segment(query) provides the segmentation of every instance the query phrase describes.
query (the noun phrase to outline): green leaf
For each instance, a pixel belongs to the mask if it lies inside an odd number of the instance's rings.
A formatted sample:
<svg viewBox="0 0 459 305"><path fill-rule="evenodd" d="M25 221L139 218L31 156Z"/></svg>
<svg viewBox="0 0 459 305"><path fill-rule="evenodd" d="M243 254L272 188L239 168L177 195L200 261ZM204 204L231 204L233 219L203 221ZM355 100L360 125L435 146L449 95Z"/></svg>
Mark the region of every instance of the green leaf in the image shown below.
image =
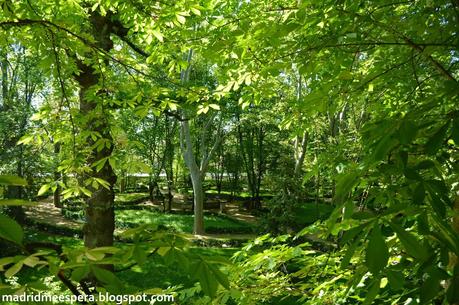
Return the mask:
<svg viewBox="0 0 459 305"><path fill-rule="evenodd" d="M448 204L448 202L445 202L445 199L440 189L439 189L432 183L425 183L425 187L428 192L430 196L430 200L428 200L428 202L436 214L441 217L445 217L446 215L446 207ZM448 194L448 192L445 193Z"/></svg>
<svg viewBox="0 0 459 305"><path fill-rule="evenodd" d="M416 258L422 261L428 257L428 253L426 249L422 246L416 237L412 234L392 221L390 225L392 229L396 232L397 236L408 254L415 258Z"/></svg>
<svg viewBox="0 0 459 305"><path fill-rule="evenodd" d="M23 260L24 265L31 267L35 267L36 265L40 263L40 259L37 256L31 255L27 257Z"/></svg>
<svg viewBox="0 0 459 305"><path fill-rule="evenodd" d="M417 134L418 129L417 126L413 124L414 123L408 120L404 120L401 124L399 129L398 132L398 137L401 144L405 144L406 145L411 143L415 138Z"/></svg>
<svg viewBox="0 0 459 305"><path fill-rule="evenodd" d="M99 2L97 2L91 7L91 11L94 12L97 8L99 6Z"/></svg>
<svg viewBox="0 0 459 305"><path fill-rule="evenodd" d="M207 263L202 257L197 262L192 265L191 272L199 281L201 285L203 292L213 298L216 296L216 293L219 283L225 288L229 288L229 283L227 278L217 267Z"/></svg>
<svg viewBox="0 0 459 305"><path fill-rule="evenodd" d="M336 187L336 191L334 200L338 203L343 203L346 198L349 192L351 192L354 186L358 183L359 179L358 174L357 172L351 172L342 176L338 179Z"/></svg>
<svg viewBox="0 0 459 305"><path fill-rule="evenodd" d="M407 179L421 181L423 180L421 175L415 170L411 168L405 168L404 173L404 174Z"/></svg>
<svg viewBox="0 0 459 305"><path fill-rule="evenodd" d="M455 231L450 224L446 222L443 218L434 213L430 213L429 216L431 225L432 225L435 236L439 237L450 250L459 256L459 237Z"/></svg>
<svg viewBox="0 0 459 305"><path fill-rule="evenodd" d="M154 29L153 28L152 33L160 42L164 42L164 38L160 30L158 29Z"/></svg>
<svg viewBox="0 0 459 305"><path fill-rule="evenodd" d="M12 175L0 175L0 185L6 185L23 186L27 186L27 181L24 179L20 177Z"/></svg>
<svg viewBox="0 0 459 305"><path fill-rule="evenodd" d="M425 190L424 186L422 182L420 182L416 187L413 194L413 204L418 205L422 205L424 201L425 195Z"/></svg>
<svg viewBox="0 0 459 305"><path fill-rule="evenodd" d="M435 297L437 296L440 290L440 282L442 279L441 273L437 270L435 270L439 268L437 268L432 271L433 272L429 272L427 277L424 281L421 287L420 292L420 298L421 304L426 304Z"/></svg>
<svg viewBox="0 0 459 305"><path fill-rule="evenodd" d="M22 228L17 222L3 214L0 214L0 237L13 242L17 244L22 244L23 238L23 232Z"/></svg>
<svg viewBox="0 0 459 305"><path fill-rule="evenodd" d="M450 280L449 286L446 293L447 301L448 299L449 304L457 304L459 301L459 288L458 290L459 284L459 264L456 264L456 265L453 272L453 276Z"/></svg>
<svg viewBox="0 0 459 305"><path fill-rule="evenodd" d="M430 231L431 229L428 221L427 214L425 211L416 217L417 229L420 234L424 235L428 235L432 232Z"/></svg>
<svg viewBox="0 0 459 305"><path fill-rule="evenodd" d="M388 134L384 136L383 136L378 143L377 143L371 156L371 160L374 161L380 161L384 159L392 148L395 146L396 142L392 136L392 134Z"/></svg>
<svg viewBox="0 0 459 305"><path fill-rule="evenodd" d="M209 104L209 107L215 110L220 110L220 106L217 104Z"/></svg>
<svg viewBox="0 0 459 305"><path fill-rule="evenodd" d="M347 268L357 248L360 243L360 241L361 240L357 239L349 246L346 252L341 261L340 268L343 269Z"/></svg>
<svg viewBox="0 0 459 305"><path fill-rule="evenodd" d="M195 7L191 7L190 10L196 15L200 16L201 14L200 10L199 9Z"/></svg>
<svg viewBox="0 0 459 305"><path fill-rule="evenodd" d="M41 196L45 194L50 188L50 184L46 184L42 185L38 192L37 196Z"/></svg>
<svg viewBox="0 0 459 305"><path fill-rule="evenodd" d="M369 224L373 223L371 221L369 222L365 222L361 224L358 226L352 228L345 232L343 236L340 241L340 244L344 244L352 240L354 240L357 235L361 235L360 234Z"/></svg>
<svg viewBox="0 0 459 305"><path fill-rule="evenodd" d="M15 258L13 257L7 257L3 258L0 258L0 271L4 271L4 266L8 265L14 262L15 262Z"/></svg>
<svg viewBox="0 0 459 305"><path fill-rule="evenodd" d="M430 137L425 146L426 152L431 155L435 154L441 147L445 140L450 123L450 121L449 121L441 127L434 135Z"/></svg>
<svg viewBox="0 0 459 305"><path fill-rule="evenodd" d="M82 187L79 187L79 191L85 195L89 197L92 195L92 192L86 188Z"/></svg>
<svg viewBox="0 0 459 305"><path fill-rule="evenodd" d="M105 253L92 249L86 251L86 257L91 260L96 261L102 260L105 256Z"/></svg>
<svg viewBox="0 0 459 305"><path fill-rule="evenodd" d="M381 278L376 278L371 284L365 297L365 299L362 305L369 305L373 303L373 301L379 293L380 287Z"/></svg>
<svg viewBox="0 0 459 305"><path fill-rule="evenodd" d="M78 282L80 281L88 275L90 270L89 265L87 265L85 266L76 268L72 271L71 275L71 279L74 281Z"/></svg>
<svg viewBox="0 0 459 305"><path fill-rule="evenodd" d="M192 272L199 281L203 292L213 298L215 297L218 286L218 285L217 281L213 278L209 269L207 265L204 261L201 260L195 264Z"/></svg>
<svg viewBox="0 0 459 305"><path fill-rule="evenodd" d="M396 291L399 290L403 289L403 288L405 281L405 277L401 271L388 270L387 273L387 277L390 285L392 289Z"/></svg>
<svg viewBox="0 0 459 305"><path fill-rule="evenodd" d="M21 138L17 143L18 145L21 144L27 144L33 141L34 140L34 136L32 135L26 135L22 137Z"/></svg>
<svg viewBox="0 0 459 305"><path fill-rule="evenodd" d="M12 277L13 276L21 270L23 266L23 261L21 260L8 269L4 274L6 278Z"/></svg>
<svg viewBox="0 0 459 305"><path fill-rule="evenodd" d="M388 249L383 236L380 229L379 224L376 223L370 235L368 245L367 243L366 256L365 263L369 270L374 274L378 274L387 264L389 258L389 254Z"/></svg>
<svg viewBox="0 0 459 305"><path fill-rule="evenodd" d="M109 286L111 291L118 291L122 289L123 285L122 283L114 273L108 270L92 265L91 266L91 270L95 277L100 281L105 284L107 289L109 289L108 285Z"/></svg>
<svg viewBox="0 0 459 305"><path fill-rule="evenodd" d="M143 265L146 261L148 257L148 255L147 251L136 245L134 248L133 255L134 260L140 265Z"/></svg>
<svg viewBox="0 0 459 305"><path fill-rule="evenodd" d="M229 289L230 286L229 281L227 276L220 271L216 265L213 265L209 264L209 268L217 280L224 288Z"/></svg>
<svg viewBox="0 0 459 305"><path fill-rule="evenodd" d="M186 18L183 16L179 14L176 14L176 18L179 23L184 24L186 22Z"/></svg>

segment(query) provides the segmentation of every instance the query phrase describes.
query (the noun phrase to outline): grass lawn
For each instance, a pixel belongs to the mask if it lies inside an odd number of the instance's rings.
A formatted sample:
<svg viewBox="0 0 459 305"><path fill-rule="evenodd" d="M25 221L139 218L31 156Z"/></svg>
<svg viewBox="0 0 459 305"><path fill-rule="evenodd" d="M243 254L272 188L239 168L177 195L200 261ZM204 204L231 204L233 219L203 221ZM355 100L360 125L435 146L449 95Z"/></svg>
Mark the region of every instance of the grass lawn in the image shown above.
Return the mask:
<svg viewBox="0 0 459 305"><path fill-rule="evenodd" d="M246 199L251 198L251 193L244 191L240 191L242 192L237 192L233 195L237 196L235 197L248 198ZM210 190L206 190L206 194L218 194L218 191L215 189L208 189ZM273 194L269 192L261 192L260 195L262 197L268 196L272 196ZM231 195L231 192L229 191L221 191L220 193L223 195ZM187 193L192 194L192 190Z"/></svg>
<svg viewBox="0 0 459 305"><path fill-rule="evenodd" d="M166 214L159 212L140 210L121 210L116 212L116 224L119 228L139 226L141 224L151 224L165 227L177 232L190 233L192 232L194 217L190 214ZM243 222L218 215L205 215L204 220L206 232L211 233L251 233L256 227L252 224Z"/></svg>
<svg viewBox="0 0 459 305"><path fill-rule="evenodd" d="M148 200L149 196L149 194L147 193L119 193L115 195L115 203L117 204L121 204L132 203L141 201Z"/></svg>

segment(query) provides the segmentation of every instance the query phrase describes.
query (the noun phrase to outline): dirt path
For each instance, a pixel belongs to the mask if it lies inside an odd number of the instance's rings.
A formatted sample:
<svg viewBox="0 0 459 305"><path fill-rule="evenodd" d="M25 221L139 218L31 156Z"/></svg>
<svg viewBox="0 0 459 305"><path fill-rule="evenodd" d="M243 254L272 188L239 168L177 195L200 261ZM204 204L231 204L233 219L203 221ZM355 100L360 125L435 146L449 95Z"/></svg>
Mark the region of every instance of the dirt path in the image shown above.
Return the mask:
<svg viewBox="0 0 459 305"><path fill-rule="evenodd" d="M25 213L27 217L37 223L43 224L47 224L58 227L63 227L72 229L77 230L81 230L83 226L83 222L78 221L66 218L61 214L61 208L56 208L50 199L46 199L37 203L37 205L31 206L27 206L25 209Z"/></svg>

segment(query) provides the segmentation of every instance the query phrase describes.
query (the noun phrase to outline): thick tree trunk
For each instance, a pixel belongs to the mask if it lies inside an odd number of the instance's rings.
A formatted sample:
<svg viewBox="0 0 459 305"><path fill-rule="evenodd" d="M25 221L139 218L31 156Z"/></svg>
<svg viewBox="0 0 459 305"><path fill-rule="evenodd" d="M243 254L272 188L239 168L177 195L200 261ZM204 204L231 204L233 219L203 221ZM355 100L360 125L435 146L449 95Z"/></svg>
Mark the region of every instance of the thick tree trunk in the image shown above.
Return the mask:
<svg viewBox="0 0 459 305"><path fill-rule="evenodd" d="M113 245L114 221L114 194L113 187L116 181L116 177L110 163L106 161L104 167L98 172L94 169L89 175L92 177L103 179L109 183L109 189L100 186L98 189L91 189L92 193L90 197L86 200L85 214L86 220L84 227L84 243L86 247L91 248ZM79 83L81 87L80 92L80 108L83 115L93 115L95 110L95 102L86 98L86 94L91 86L97 84L97 77L91 67L85 66L78 78ZM109 130L109 127L102 113L99 117L95 116L89 123L86 129L98 132L106 139L112 140ZM111 156L112 148L105 147L99 151L94 148L88 162L93 163L104 158ZM88 146L95 144L89 138Z"/></svg>
<svg viewBox="0 0 459 305"><path fill-rule="evenodd" d="M85 213L86 221L83 229L84 233L84 243L86 247L91 248L113 245L114 221L114 192L113 188L116 181L116 176L109 162L105 162L103 168L98 172L94 169L85 178L91 178L91 177L103 179L109 183L109 188L107 189L101 186L97 189L91 188L92 195L86 201ZM91 65L78 61L80 74L75 77L80 87L79 97L80 99L80 111L82 115L88 118L88 120L82 129L97 132L105 139L113 143L107 118L108 114L104 109L102 104L93 98L89 98L89 92L93 86L99 84L100 73L94 69ZM94 12L90 18L92 27L92 33L94 37L96 46L108 52L114 45L110 39L111 27L109 16L101 16ZM88 160L90 164L111 156L113 148L113 144L100 150L93 149ZM89 136L86 144L90 147L95 143ZM103 97L97 94L98 98L102 99Z"/></svg>

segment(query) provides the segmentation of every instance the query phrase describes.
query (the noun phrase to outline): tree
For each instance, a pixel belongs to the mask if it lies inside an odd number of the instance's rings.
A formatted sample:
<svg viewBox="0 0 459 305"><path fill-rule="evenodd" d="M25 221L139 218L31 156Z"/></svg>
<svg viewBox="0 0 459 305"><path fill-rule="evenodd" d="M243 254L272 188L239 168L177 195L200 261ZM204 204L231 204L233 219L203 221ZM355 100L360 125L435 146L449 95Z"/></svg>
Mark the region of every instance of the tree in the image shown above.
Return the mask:
<svg viewBox="0 0 459 305"><path fill-rule="evenodd" d="M32 104L42 86L41 75L35 66L36 63L27 49L22 46L9 42L1 50L2 95L2 102L0 108L1 122L1 149L2 159L9 161L0 164L0 168L10 173L22 177L27 177L30 181L33 175L31 165L38 160L34 157L31 148L16 145L21 137L25 135L30 127L29 119L32 115L34 108ZM13 185L8 187L6 196L9 198L26 199L32 197L23 186ZM25 215L21 206L13 206L9 207L12 217L21 223L25 222Z"/></svg>
<svg viewBox="0 0 459 305"><path fill-rule="evenodd" d="M210 160L214 154L222 138L221 129L221 121L218 125L212 146L208 147L209 136L212 124L216 116L215 114L210 114L202 127L199 134L200 144L200 161L198 166L193 146L189 123L187 119L183 118L180 123L180 142L185 162L190 172L193 187L194 205L194 225L193 232L197 235L204 235L204 219L203 215L204 209L204 193L203 184Z"/></svg>

